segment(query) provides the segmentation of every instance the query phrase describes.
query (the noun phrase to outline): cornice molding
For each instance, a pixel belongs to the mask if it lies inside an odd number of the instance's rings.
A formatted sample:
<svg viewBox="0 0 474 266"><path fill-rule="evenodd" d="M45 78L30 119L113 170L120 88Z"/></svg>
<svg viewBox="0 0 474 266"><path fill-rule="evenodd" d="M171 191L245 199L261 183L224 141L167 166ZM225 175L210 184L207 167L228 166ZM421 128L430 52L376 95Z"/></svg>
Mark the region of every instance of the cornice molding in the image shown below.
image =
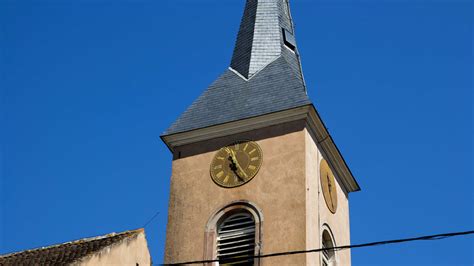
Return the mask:
<svg viewBox="0 0 474 266"><path fill-rule="evenodd" d="M184 145L207 140L244 132L275 125L293 121L303 119L307 116L309 106L303 106L287 110L250 118L217 125L188 131L174 134L161 136L162 139L171 151L174 152L174 148Z"/></svg>
<svg viewBox="0 0 474 266"><path fill-rule="evenodd" d="M194 130L168 135L160 136L171 151L174 152L175 148L184 145L231 135L285 123L305 119L308 130L324 153L330 165L340 178L344 188L348 192L360 191L360 188L341 154L316 110L313 104L303 106L282 111L259 116Z"/></svg>

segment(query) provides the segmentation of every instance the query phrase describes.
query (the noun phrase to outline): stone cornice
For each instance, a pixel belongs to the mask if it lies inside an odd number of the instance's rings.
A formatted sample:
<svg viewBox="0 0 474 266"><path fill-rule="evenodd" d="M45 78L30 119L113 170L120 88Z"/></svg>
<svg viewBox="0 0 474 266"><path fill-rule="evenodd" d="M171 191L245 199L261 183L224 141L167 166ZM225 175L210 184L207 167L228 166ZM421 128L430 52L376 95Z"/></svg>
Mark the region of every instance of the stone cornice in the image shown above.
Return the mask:
<svg viewBox="0 0 474 266"><path fill-rule="evenodd" d="M360 191L360 187L355 179L341 154L316 110L314 106L311 104L282 111L245 119L199 129L168 135L160 136L171 151L174 152L175 148L184 145L207 140L244 132L293 121L305 119L308 130L315 140L326 156L329 163L340 178L344 188L348 192Z"/></svg>

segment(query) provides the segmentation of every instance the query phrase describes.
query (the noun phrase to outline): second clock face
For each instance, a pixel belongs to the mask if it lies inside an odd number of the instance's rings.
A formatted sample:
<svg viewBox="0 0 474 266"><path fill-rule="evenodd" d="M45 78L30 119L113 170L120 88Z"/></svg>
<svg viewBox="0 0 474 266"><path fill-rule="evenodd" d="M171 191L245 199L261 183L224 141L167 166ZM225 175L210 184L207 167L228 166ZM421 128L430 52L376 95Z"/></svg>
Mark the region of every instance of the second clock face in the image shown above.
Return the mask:
<svg viewBox="0 0 474 266"><path fill-rule="evenodd" d="M212 161L210 169L211 176L215 183L221 186L229 188L240 186L250 181L258 173L263 161L263 155L261 150L257 143L250 141L240 141L222 148L217 152Z"/></svg>
<svg viewBox="0 0 474 266"><path fill-rule="evenodd" d="M322 159L320 166L320 177L323 195L326 202L326 204L331 213L335 214L337 210L337 206L338 202L337 195L336 184L334 175L326 160Z"/></svg>

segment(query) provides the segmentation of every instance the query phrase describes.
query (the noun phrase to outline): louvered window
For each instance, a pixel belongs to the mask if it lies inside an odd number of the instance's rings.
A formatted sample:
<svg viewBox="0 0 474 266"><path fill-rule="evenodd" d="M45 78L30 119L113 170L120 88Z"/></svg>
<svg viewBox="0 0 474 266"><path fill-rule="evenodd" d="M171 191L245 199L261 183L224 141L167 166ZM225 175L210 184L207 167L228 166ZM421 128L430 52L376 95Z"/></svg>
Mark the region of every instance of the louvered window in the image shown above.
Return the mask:
<svg viewBox="0 0 474 266"><path fill-rule="evenodd" d="M329 265L328 263L330 259L330 255L328 250L324 250L322 251L323 255L323 261L322 265L324 266L328 266ZM322 247L324 249L328 248L327 247L324 242L323 240Z"/></svg>
<svg viewBox="0 0 474 266"><path fill-rule="evenodd" d="M323 233L322 244L322 250L323 248L322 255L322 265L325 266L335 266L335 253L334 249L332 249L334 246L333 241L328 231L326 229Z"/></svg>
<svg viewBox="0 0 474 266"><path fill-rule="evenodd" d="M254 265L254 259L247 257L255 255L255 222L252 216L248 213L238 213L228 217L222 222L218 228L217 248L217 252L220 265Z"/></svg>

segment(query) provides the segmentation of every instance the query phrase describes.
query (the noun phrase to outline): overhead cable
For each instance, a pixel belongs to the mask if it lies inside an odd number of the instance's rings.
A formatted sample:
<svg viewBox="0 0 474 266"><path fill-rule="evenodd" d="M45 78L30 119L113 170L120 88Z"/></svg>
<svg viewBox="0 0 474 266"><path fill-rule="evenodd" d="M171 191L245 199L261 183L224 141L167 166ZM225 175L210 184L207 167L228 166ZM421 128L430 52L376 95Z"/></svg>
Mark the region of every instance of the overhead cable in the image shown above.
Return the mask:
<svg viewBox="0 0 474 266"><path fill-rule="evenodd" d="M418 237L401 239L381 241L362 244L340 246L336 247L307 250L292 251L260 255L243 257L236 258L236 261L248 260L249 261L260 258L278 257L309 253L315 253L325 251L338 251L342 250L359 248L377 246L409 242L418 241L431 241L444 239L458 236L469 235L474 234L474 230L472 231L458 232L433 235ZM165 264L161 264L167 266L180 265L184 265L201 264L208 263L219 262L219 258L214 260L209 260L193 261ZM233 261L226 260L226 263L230 263Z"/></svg>

